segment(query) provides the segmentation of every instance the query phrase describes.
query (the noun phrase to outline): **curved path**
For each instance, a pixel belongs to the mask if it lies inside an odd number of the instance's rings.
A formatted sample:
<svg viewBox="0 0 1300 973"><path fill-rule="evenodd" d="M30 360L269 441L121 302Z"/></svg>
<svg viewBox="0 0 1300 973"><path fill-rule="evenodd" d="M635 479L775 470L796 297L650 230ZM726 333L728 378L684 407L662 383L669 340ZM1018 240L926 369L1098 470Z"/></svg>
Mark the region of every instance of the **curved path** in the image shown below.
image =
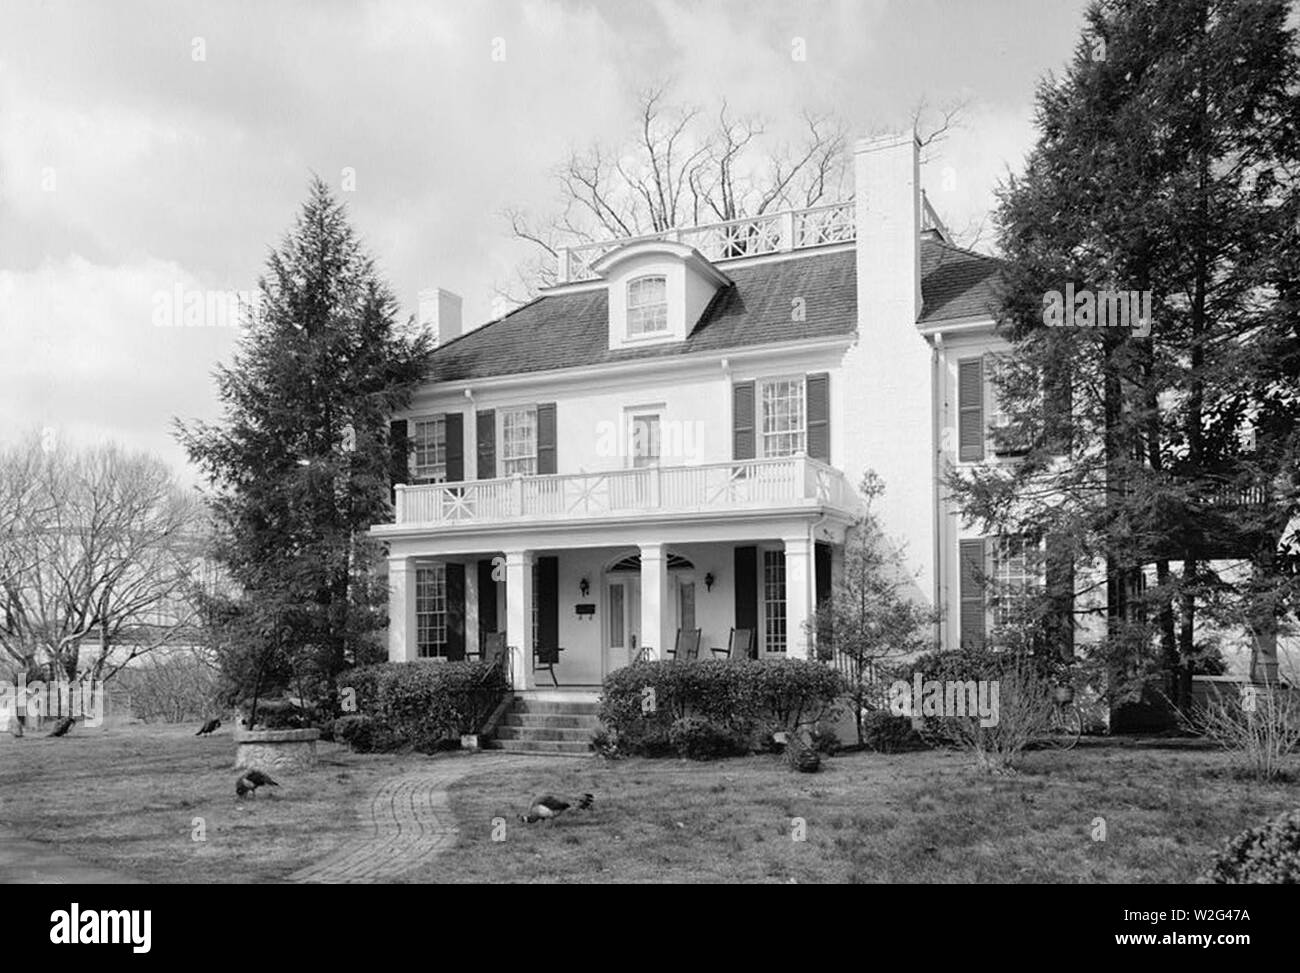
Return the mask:
<svg viewBox="0 0 1300 973"><path fill-rule="evenodd" d="M459 832L449 806L447 789L453 782L474 774L511 767L538 766L538 757L489 754L437 758L427 767L381 781L368 799L363 815L369 834L353 841L325 859L290 875L288 881L307 883L380 883L424 864L453 844Z"/></svg>

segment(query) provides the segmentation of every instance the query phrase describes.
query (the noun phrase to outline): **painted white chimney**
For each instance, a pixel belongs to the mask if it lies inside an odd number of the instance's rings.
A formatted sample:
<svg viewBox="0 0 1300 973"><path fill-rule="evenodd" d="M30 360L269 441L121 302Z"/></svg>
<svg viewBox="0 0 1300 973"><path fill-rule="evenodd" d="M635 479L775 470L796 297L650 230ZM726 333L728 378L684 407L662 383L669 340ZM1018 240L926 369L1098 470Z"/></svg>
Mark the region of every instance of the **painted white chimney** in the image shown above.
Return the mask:
<svg viewBox="0 0 1300 973"><path fill-rule="evenodd" d="M934 409L931 347L916 329L921 307L919 150L913 132L861 139L854 148L858 341L845 357L845 371L852 381L839 383L846 422L839 425L854 432L841 441L842 467L855 483L869 467L884 480L885 490L876 507L887 536L903 547L905 562L912 576L913 596L926 603L933 601L934 506Z"/></svg>
<svg viewBox="0 0 1300 973"><path fill-rule="evenodd" d="M433 336L436 348L461 335L462 331L462 300L461 296L445 289L435 287L420 290L418 296L418 324Z"/></svg>

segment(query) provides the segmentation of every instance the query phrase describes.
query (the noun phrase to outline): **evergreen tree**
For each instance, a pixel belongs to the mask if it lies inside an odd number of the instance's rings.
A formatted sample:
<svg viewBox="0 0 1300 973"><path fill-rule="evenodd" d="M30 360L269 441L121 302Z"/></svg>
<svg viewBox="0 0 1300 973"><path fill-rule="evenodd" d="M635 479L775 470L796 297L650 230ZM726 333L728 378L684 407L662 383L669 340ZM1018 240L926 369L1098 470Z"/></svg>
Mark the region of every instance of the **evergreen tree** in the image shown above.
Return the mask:
<svg viewBox="0 0 1300 973"><path fill-rule="evenodd" d="M1296 45L1284 0L1102 0L1089 6L1084 33L1064 77L1044 80L1038 93L1038 140L1023 174L1003 187L998 217L1007 270L998 328L1014 345L995 376L1001 409L1033 448L1016 467L990 465L949 482L968 514L992 532L1048 537L1048 552L1067 568L1048 573L1048 597L1063 610L1076 583L1070 565L1103 562L1107 632L1103 648L1113 690L1138 690L1158 671L1175 700L1185 704L1200 650L1192 637L1197 608L1227 609L1266 629L1291 600L1291 578L1273 557L1295 504L1289 475L1296 459L1300 345L1296 311L1297 178L1300 156ZM1080 290L1151 292L1150 327L1053 327L1044 296L1068 284ZM1249 558L1255 567L1249 582L1214 569L1225 558ZM1099 307L1080 304L1076 324L1095 324ZM1057 635L1065 647L1072 626L1062 625Z"/></svg>
<svg viewBox="0 0 1300 973"><path fill-rule="evenodd" d="M268 257L266 273L259 279L259 298L231 364L217 367L215 376L225 415L219 424L177 423L180 441L214 487L211 499L218 535L215 554L241 592L232 603L212 606L219 652L233 697L252 698L278 688L314 697L332 692L334 676L350 664L378 656L376 633L385 623L385 594L372 575L380 550L365 533L371 525L391 518L389 416L405 404L427 366L432 340L397 321L398 307L326 184L315 178L294 228Z"/></svg>

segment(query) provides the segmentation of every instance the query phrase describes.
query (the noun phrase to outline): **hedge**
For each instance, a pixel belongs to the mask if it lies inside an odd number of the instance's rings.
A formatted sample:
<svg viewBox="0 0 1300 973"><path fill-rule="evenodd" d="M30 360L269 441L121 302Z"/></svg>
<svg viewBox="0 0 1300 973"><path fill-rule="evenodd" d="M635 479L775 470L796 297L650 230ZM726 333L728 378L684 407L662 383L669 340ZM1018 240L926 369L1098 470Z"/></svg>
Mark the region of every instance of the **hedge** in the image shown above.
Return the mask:
<svg viewBox="0 0 1300 973"><path fill-rule="evenodd" d="M358 713L346 715L336 722L336 733L359 750L389 750L410 747L427 753L444 748L463 734L477 732L510 689L502 667L480 661L438 662L420 660L406 663L385 663L357 668L339 678L341 688L354 690Z"/></svg>
<svg viewBox="0 0 1300 973"><path fill-rule="evenodd" d="M682 721L692 718L690 735L702 734L697 721L710 723L718 735L739 739L753 739L757 734L809 725L832 714L844 687L837 671L815 661L779 659L735 661L710 660L641 662L612 672L604 681L599 718L614 733L619 751L653 756L684 748ZM678 734L671 733L676 722Z"/></svg>

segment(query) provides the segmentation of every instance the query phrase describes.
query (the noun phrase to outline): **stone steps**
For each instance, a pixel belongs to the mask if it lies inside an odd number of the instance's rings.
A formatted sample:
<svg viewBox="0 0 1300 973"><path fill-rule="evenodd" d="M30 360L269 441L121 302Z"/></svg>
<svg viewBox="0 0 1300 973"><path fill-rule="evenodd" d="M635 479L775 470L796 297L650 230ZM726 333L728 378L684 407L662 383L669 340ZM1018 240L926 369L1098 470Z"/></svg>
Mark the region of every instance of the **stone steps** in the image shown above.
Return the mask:
<svg viewBox="0 0 1300 973"><path fill-rule="evenodd" d="M589 744L592 736L601 726L597 716L599 704L588 699L561 700L522 697L517 697L495 730L493 742L495 748L513 753L580 756L591 755Z"/></svg>

